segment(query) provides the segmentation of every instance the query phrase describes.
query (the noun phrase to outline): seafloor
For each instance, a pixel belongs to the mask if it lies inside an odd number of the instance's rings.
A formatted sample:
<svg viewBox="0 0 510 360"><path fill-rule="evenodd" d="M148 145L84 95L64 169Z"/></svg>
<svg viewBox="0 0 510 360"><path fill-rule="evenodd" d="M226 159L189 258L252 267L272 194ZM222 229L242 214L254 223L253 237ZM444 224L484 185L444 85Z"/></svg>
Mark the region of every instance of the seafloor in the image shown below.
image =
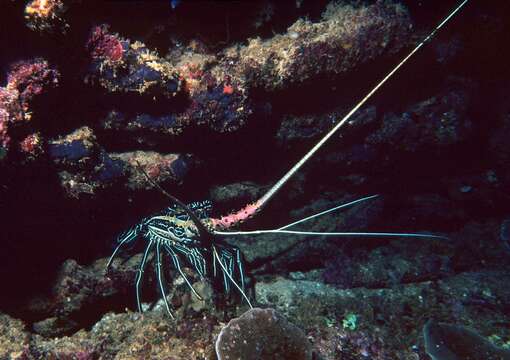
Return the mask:
<svg viewBox="0 0 510 360"><path fill-rule="evenodd" d="M458 4L456 0L427 1L395 0L361 1L291 0L237 1L174 1L2 0L0 12L0 359L369 359L510 360L510 74L508 42L510 31L505 1L471 1L396 73L252 218L260 197ZM363 236L327 236L281 233L221 237L208 232L272 229L350 201L373 195L380 195L289 228L309 232L380 232L429 234L441 237ZM130 240L106 271L107 261L119 240ZM168 199L166 192L191 205L191 216ZM135 280L140 279L142 314L137 311ZM243 279L252 310L237 288ZM171 318L160 294L160 285L166 291ZM138 272L148 245L144 278ZM202 233L192 215L205 224ZM168 208L157 220L149 216ZM186 278L202 299L191 293ZM155 248L163 253L158 262Z"/></svg>

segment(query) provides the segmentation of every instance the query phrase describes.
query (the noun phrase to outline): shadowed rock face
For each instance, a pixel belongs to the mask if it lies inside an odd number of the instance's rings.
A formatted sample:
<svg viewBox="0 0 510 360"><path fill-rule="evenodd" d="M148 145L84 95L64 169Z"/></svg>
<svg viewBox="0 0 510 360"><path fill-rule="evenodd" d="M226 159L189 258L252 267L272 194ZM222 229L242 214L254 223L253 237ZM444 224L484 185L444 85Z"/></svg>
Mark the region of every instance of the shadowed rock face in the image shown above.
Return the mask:
<svg viewBox="0 0 510 360"><path fill-rule="evenodd" d="M423 333L425 340L425 348L428 354L435 360L506 360L510 359L510 351L503 349L497 347L474 331L461 326L439 323L431 320L423 327Z"/></svg>
<svg viewBox="0 0 510 360"><path fill-rule="evenodd" d="M254 360L259 359L292 360L312 360L312 349L310 344L302 330L289 322L281 315L272 309L265 309L255 308L249 310L238 318L231 320L221 331L217 338L215 348L219 360L238 359Z"/></svg>

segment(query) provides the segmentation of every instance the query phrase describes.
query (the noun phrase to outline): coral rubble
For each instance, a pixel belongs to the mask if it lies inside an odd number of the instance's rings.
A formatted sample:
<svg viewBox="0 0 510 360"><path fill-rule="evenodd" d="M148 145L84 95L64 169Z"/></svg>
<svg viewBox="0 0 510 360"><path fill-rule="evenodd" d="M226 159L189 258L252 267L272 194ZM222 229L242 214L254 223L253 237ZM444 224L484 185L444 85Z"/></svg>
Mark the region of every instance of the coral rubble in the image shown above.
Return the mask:
<svg viewBox="0 0 510 360"><path fill-rule="evenodd" d="M33 111L31 107L36 97L57 86L59 81L59 72L51 68L46 60L39 58L27 61L21 61L11 65L10 71L7 75L7 82L6 86L0 88L0 144L7 153L14 133L22 133L30 128L30 122L33 116ZM23 151L31 149L30 140L23 139L20 145ZM14 135L17 141L18 136ZM40 143L40 136L37 142ZM25 151L30 153L33 151Z"/></svg>
<svg viewBox="0 0 510 360"><path fill-rule="evenodd" d="M28 27L33 30L46 32L57 31L65 32L69 25L66 21L64 15L66 11L65 1L61 0L33 0L28 2L25 8L25 17Z"/></svg>

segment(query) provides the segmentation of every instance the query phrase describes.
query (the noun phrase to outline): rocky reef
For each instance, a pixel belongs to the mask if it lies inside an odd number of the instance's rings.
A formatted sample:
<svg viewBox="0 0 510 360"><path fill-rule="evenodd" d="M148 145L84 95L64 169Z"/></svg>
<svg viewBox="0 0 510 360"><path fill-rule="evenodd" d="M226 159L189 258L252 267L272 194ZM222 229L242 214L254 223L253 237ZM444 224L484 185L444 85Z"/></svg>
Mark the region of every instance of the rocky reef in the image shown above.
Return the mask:
<svg viewBox="0 0 510 360"><path fill-rule="evenodd" d="M507 359L510 346L510 271L510 119L508 49L501 46L510 35L503 2L470 2L337 132L253 219L242 224L238 230L272 229L372 194L366 201L310 219L291 228L305 232L381 232L435 234L437 238L350 236L331 237L280 232L212 238L224 249L238 249L243 254L183 251L174 257L168 250L159 262L155 251L146 251L147 238L130 236L144 227L150 214L174 215L168 193L187 203L202 219L207 211L201 201L211 199L213 220L254 203L335 124L456 5L456 1L326 1L198 2L194 1L136 2L57 0L6 1L0 14L2 53L0 62L0 209L2 228L0 239L0 359L191 359L267 358L290 359L436 359L464 353L462 335L470 338L469 356L481 360L481 348L496 359ZM243 260L246 298L224 277L198 273L202 257L208 269L222 260L231 262L233 278L240 275ZM168 318L159 288L163 287L176 320ZM108 259L120 238L128 243L111 263ZM141 262L148 258L143 281L137 281ZM143 314L137 313L136 288L140 291ZM180 214L175 222L189 221Z"/></svg>

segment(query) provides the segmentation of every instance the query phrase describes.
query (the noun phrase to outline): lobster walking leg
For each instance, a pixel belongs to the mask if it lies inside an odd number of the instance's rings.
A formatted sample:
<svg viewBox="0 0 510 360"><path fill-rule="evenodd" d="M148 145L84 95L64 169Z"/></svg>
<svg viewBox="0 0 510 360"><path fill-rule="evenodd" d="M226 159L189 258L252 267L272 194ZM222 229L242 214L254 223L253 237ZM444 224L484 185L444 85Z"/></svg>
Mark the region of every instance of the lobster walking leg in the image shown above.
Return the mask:
<svg viewBox="0 0 510 360"><path fill-rule="evenodd" d="M110 257L108 261L106 267L106 271L109 268L113 260L117 253L123 245L132 241L138 236L138 232L136 228L134 228L129 230L121 236L122 240L121 239L119 243Z"/></svg>
<svg viewBox="0 0 510 360"><path fill-rule="evenodd" d="M220 257L216 248L213 244L212 249L213 255L214 257L218 262L223 272L229 279L232 283L240 292L243 297L247 302L251 309L253 307L247 296L244 291L237 283L229 273L228 270Z"/></svg>
<svg viewBox="0 0 510 360"><path fill-rule="evenodd" d="M153 240L149 240L149 243L146 248L143 255L142 259L140 263L135 282L136 296L137 305L138 309L139 312L143 312L142 310L140 294L140 287L143 276L145 265L146 264L149 252L150 252L154 242Z"/></svg>
<svg viewBox="0 0 510 360"><path fill-rule="evenodd" d="M159 242L157 242L156 247L156 271L160 290L165 306L165 308L169 316L173 319L175 319L170 309L163 284L162 277L162 266L160 246L161 246Z"/></svg>
<svg viewBox="0 0 510 360"><path fill-rule="evenodd" d="M183 278L187 285L195 296L200 300L204 300L203 299L196 291L191 284L189 280L182 270L180 264L180 262L178 256L173 250L170 246L165 245L165 249L172 259L174 266L178 271Z"/></svg>
<svg viewBox="0 0 510 360"><path fill-rule="evenodd" d="M233 250L234 250L237 266L239 273L241 285L241 287L244 291L245 286L244 277L243 261L241 252L238 248L234 247Z"/></svg>

